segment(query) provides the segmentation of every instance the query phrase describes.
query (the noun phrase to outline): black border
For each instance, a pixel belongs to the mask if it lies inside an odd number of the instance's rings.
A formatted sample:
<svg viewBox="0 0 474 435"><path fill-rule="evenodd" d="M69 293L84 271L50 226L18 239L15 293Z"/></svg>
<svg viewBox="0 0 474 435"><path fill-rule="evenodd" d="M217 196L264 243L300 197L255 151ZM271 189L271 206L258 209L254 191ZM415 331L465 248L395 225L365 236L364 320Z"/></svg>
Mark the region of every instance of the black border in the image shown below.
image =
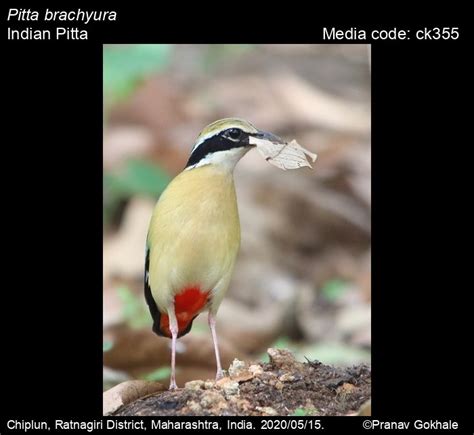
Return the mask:
<svg viewBox="0 0 474 435"><path fill-rule="evenodd" d="M241 33L231 26L210 27L198 19L187 27L186 20L166 30L163 17L145 13L142 9L120 9L117 23L91 24L88 41L7 41L4 61L8 137L4 143L4 233L12 236L4 246L8 282L3 285L2 346L4 382L2 415L25 418L45 416L98 417L102 414L101 382L102 300L102 73L102 42L322 42L322 25L304 17L297 27L284 32L267 24L263 37L257 26L250 26ZM460 418L468 415L462 391L469 391L469 315L462 313L470 286L466 255L461 252L468 232L466 209L470 201L463 191L469 184L467 120L468 109L463 106L468 85L467 28L454 21L436 24L460 26L461 37L458 41L389 41L372 44L373 274L373 414L379 416Z"/></svg>

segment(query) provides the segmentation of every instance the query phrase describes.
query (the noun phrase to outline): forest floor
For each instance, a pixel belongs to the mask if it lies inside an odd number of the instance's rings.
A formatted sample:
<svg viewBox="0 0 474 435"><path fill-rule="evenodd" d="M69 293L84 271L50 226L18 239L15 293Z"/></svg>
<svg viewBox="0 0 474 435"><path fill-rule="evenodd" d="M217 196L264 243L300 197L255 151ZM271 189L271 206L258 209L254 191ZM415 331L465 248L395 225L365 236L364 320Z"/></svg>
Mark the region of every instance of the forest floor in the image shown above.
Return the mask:
<svg viewBox="0 0 474 435"><path fill-rule="evenodd" d="M322 364L318 361L298 362L289 351L269 348L270 362L250 365L236 359L230 367L224 378L216 382L197 380L186 383L184 387L170 392L160 385L154 388L155 392L123 404L108 414L124 416L165 416L178 415L195 416L236 415L245 416L249 415L260 416L279 415L284 416L323 415L370 415L371 375L371 368L364 364L346 368L338 368Z"/></svg>

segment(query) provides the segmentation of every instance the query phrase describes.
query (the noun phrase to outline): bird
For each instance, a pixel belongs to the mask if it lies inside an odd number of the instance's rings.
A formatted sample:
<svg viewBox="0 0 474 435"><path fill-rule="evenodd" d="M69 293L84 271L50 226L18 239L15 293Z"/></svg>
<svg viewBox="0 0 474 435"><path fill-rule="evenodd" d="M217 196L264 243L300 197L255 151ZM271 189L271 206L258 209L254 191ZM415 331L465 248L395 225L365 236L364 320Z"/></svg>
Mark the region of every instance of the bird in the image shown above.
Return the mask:
<svg viewBox="0 0 474 435"><path fill-rule="evenodd" d="M246 120L238 118L224 118L211 123L202 130L193 145L185 167L167 186L160 196L153 210L146 239L144 289L145 297L153 322L152 332L171 339L171 359L170 390L176 389L176 340L190 332L194 319L203 312L208 312L208 323L212 338L216 362L216 380L222 379L223 375L216 329L216 314L229 286L240 246L241 237L238 207L233 175L236 164L254 146L250 143L252 138L281 142L280 138L271 133L259 130Z"/></svg>

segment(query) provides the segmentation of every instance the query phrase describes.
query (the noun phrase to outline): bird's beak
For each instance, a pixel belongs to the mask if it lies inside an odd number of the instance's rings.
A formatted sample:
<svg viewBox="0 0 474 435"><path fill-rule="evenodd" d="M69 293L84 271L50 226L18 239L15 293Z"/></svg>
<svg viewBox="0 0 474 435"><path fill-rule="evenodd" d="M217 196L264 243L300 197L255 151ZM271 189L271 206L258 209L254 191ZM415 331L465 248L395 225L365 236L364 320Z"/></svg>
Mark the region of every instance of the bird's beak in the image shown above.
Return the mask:
<svg viewBox="0 0 474 435"><path fill-rule="evenodd" d="M258 133L251 135L258 139L266 140L275 143L284 143L284 141L279 137L269 132L261 131L258 132Z"/></svg>

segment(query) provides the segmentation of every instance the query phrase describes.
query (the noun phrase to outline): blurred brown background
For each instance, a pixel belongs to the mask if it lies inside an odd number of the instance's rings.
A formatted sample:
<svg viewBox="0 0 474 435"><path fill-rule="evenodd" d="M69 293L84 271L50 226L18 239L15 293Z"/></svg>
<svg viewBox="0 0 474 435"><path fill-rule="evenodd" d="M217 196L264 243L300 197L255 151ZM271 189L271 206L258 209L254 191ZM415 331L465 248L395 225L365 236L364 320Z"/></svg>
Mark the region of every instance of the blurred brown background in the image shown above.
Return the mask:
<svg viewBox="0 0 474 435"><path fill-rule="evenodd" d="M370 361L370 168L370 51L365 45L104 45L104 389L129 378L140 378L168 382L170 357L169 340L155 335L151 330L151 319L143 297L144 250L147 228L154 204L169 180L183 169L196 136L205 125L217 119L232 116L245 118L261 129L270 131L288 140L294 139L319 156L313 168L284 172L266 163L254 149L236 167L235 176L242 230L241 250L231 286L218 314L218 331L224 368L235 358L250 360L264 359L267 346L284 347L293 350L299 360L316 359L329 364L348 365ZM188 380L214 378L215 362L206 315L195 320L192 332L179 340L177 381L180 386Z"/></svg>

